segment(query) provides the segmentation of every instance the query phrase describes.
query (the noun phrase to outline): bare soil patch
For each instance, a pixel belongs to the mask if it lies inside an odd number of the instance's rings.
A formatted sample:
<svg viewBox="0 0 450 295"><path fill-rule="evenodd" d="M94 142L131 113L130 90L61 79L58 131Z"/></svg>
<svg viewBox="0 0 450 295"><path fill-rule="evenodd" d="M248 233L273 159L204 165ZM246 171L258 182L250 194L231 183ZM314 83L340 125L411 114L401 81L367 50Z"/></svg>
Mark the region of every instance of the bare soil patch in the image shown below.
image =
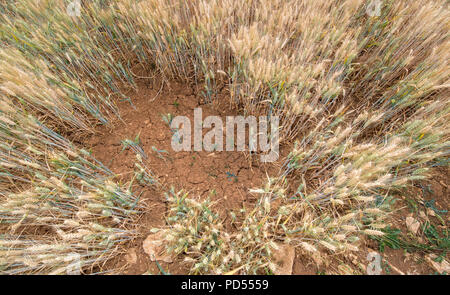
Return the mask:
<svg viewBox="0 0 450 295"><path fill-rule="evenodd" d="M174 116L181 115L188 117L193 124L194 108L202 107L203 118L211 115L220 116L225 123L225 116L244 115L231 106L226 94L219 95L219 99L212 104L206 104L198 90L185 84L174 83L161 89L141 82L137 92L130 94L130 101L123 101L118 104L123 121L117 120L112 127L100 126L96 128L96 134L87 141L87 147L91 149L93 156L118 175L123 182L131 181L135 170L136 154L130 149L123 150L121 142L126 139L134 139L139 133L140 145L147 156L145 163L152 170L161 184L160 188L134 183L133 192L141 197L147 208L137 222L136 229L140 236L123 248L123 253L107 263L104 269L116 269L125 274L159 274L163 271L172 274L187 274L189 270L182 257L178 257L171 263L159 262L159 266L151 261L143 249L142 244L152 228L166 226L165 218L167 211L164 194L172 185L176 191L183 189L189 192L191 197L202 199L209 198L215 202L214 208L223 220L227 231L232 233L235 229L231 222L230 212L235 212L238 217L240 208L252 208L258 196L249 193L249 189L259 187L265 184L268 176L277 176L280 164L290 149L289 145L280 147L280 156L277 163L261 163L258 155L251 155L247 152L176 152L171 149L172 132L162 116L170 114ZM437 210L448 210L448 169L440 168L435 171L431 179L419 183L413 188L401 195L389 220L391 226L408 233L405 221L409 215L424 222L423 214L435 224L439 224L440 220L425 207L425 202L434 202ZM403 249L395 250L387 247L381 255L383 259L383 274L430 274L435 272L426 259L427 252L406 253ZM363 274L367 265L367 253L374 251L379 252L377 241L364 239L359 252L342 259L333 259L328 267L332 272L341 273L340 266L346 265ZM326 273L328 271L296 248L292 274L315 274ZM420 207L416 212L412 212L408 204L413 197ZM441 228L448 228L449 214L442 214L446 225L437 225ZM291 178L288 193L295 188L296 180Z"/></svg>
<svg viewBox="0 0 450 295"><path fill-rule="evenodd" d="M162 184L161 188L136 185L132 190L147 204L147 210L139 220L137 227L142 236L126 247L130 250L115 261L119 267L123 267L124 273L135 274L144 273L149 270L153 273L159 273L159 269L142 250L142 243L151 228L165 226L166 207L164 194L172 185L176 191L183 189L190 193L191 197L202 199L210 198L215 203L214 208L220 215L228 231L233 231L230 214L232 210L238 215L241 208L251 207L257 199L257 196L250 194L248 190L265 184L268 175L276 175L278 171L277 163L260 163L258 154L251 155L247 152L205 152L174 152L171 146L173 132L161 116L169 114L173 116L183 115L189 118L193 127L194 108L202 107L203 118L211 115L220 116L225 123L225 116L243 115L232 108L225 94L213 104L206 104L193 88L183 84L173 83L169 87L165 87L158 95L159 90L150 85L140 84L138 92L130 95L131 102L123 101L118 104L123 121L113 122L114 128L101 126L96 129L96 134L89 139L87 145L92 151L93 156L118 175L124 182L132 179L137 155L130 149L123 150L121 141L127 139L133 140L139 133L140 145L147 156L145 163L157 177L158 181ZM165 271L175 274L188 272L181 263L175 262L170 264L160 263Z"/></svg>

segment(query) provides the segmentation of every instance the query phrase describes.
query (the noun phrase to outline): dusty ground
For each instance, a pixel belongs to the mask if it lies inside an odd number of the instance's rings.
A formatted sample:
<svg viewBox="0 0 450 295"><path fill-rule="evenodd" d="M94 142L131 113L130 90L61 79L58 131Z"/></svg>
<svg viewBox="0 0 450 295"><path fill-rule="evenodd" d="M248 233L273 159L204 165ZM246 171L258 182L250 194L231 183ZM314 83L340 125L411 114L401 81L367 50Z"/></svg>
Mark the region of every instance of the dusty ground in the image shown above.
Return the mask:
<svg viewBox="0 0 450 295"><path fill-rule="evenodd" d="M183 189L189 192L191 197L208 198L216 202L215 206L228 230L232 231L229 212L252 206L257 197L249 193L249 189L259 187L265 183L268 175L277 175L279 165L289 148L281 146L279 162L262 164L258 161L259 157L242 152L174 152L171 147L172 132L162 116L167 114L188 116L193 124L194 108L201 107L203 111L203 118L210 115L222 116L223 122L226 115L242 115L230 106L225 96L213 105L205 103L194 88L172 82L169 87L160 88L145 84L140 84L138 93L130 94L131 103L125 100L118 105L124 122L116 121L113 128L98 127L96 135L89 139L87 144L94 156L117 174L125 183L133 177L135 158L135 152L129 149L122 150L121 140L134 139L139 133L140 145L147 156L146 164L157 176L158 180L162 185L158 187L141 186L137 185L133 186L134 193L141 194L141 198L148 208L136 224L141 237L126 246L122 255L107 264L105 268L116 268L127 274L160 273L159 267L144 253L142 246L143 240L148 234L151 228L165 226L166 205L163 193L173 186L176 191ZM407 235L408 231L405 221L408 216L416 218L422 222L429 220L437 224L441 222L424 207L424 202L434 199L438 210L448 210L448 169L439 169L431 180L418 183L415 188L398 197L398 201L391 219L392 226L400 229ZM406 253L403 249L395 250L388 248L381 254L383 258L383 274L430 274L436 272L426 261L426 253ZM371 251L379 252L377 241L366 239L359 253L340 260L333 258L332 273L346 273L340 269L346 264L361 274L366 272L358 265L367 266L367 253ZM313 259L306 257L296 250L296 256L293 267L293 274L319 274L327 272L316 265ZM159 263L165 272L173 274L188 274L188 267L179 258L172 263ZM405 196L414 196L419 208L415 211L407 206L409 202ZM439 226L448 228L448 215L442 214L446 224Z"/></svg>
<svg viewBox="0 0 450 295"><path fill-rule="evenodd" d="M174 152L171 146L172 132L162 116L167 114L188 116L193 124L194 108L202 107L203 118L212 115L220 116L225 123L225 116L241 115L231 108L227 101L216 105L205 104L200 97L194 94L194 89L174 83L164 89L158 94L159 90L149 85L141 84L138 93L130 95L132 103L125 101L119 104L124 123L115 122L115 128L97 127L97 134L88 140L88 145L95 157L126 181L132 178L136 159L135 152L129 149L124 150L121 141L127 139L133 140L139 133L140 144L148 158L145 161L148 167L157 175L158 181L163 185L159 188L151 188L147 186L136 187L134 192L140 194L148 209L139 221L139 231L145 236L151 228L165 225L166 206L163 193L173 186L176 191L183 189L189 192L190 196L202 199L209 198L217 203L214 207L219 213L228 230L232 230L229 220L231 211L237 211L254 203L257 197L249 193L249 189L258 187L264 184L268 175L274 175L278 172L277 163L260 164L258 155L251 156L244 152ZM150 263L148 256L142 251L142 240L138 239L130 246L130 252L121 260L137 261L126 268L125 273L137 274L149 271L158 272L154 262ZM176 263L170 264L161 263L162 267L171 273L187 273L186 269Z"/></svg>

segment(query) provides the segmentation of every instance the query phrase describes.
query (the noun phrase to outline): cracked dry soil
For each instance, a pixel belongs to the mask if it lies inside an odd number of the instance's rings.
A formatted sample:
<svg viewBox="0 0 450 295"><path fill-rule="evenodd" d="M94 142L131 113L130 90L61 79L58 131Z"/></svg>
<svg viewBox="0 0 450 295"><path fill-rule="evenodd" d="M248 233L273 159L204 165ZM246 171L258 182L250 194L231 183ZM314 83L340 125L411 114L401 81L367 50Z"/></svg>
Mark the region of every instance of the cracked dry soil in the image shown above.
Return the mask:
<svg viewBox="0 0 450 295"><path fill-rule="evenodd" d="M259 187L265 184L268 175L275 175L278 170L277 163L260 163L258 154L251 156L246 152L205 152L176 152L171 148L172 133L169 126L163 119L163 115L170 114L174 117L180 115L189 117L193 129L194 108L202 107L203 118L213 115L221 117L224 123L226 116L242 115L232 108L225 94L221 95L214 104L206 104L195 89L184 84L172 83L158 94L159 88L146 84L140 84L137 92L129 95L131 102L123 101L118 104L123 122L119 120L113 123L114 127L99 126L95 135L89 139L88 145L91 149L93 156L114 172L124 182L132 180L136 158L135 152L129 148L122 151L121 141L127 139L133 140L139 133L140 145L148 158L143 161L157 177L158 181L162 184L161 188L139 185L136 180L133 192L140 196L148 208L138 222L137 229L143 236L137 239L131 245L127 245L126 253L111 263L123 269L122 273L133 274L141 274L147 271L160 273L154 262L150 261L142 249L142 242L151 228L165 226L166 207L164 192L173 186L176 191L183 189L192 197L203 200L209 197L214 203L214 208L222 219L227 230L234 231L229 212L234 211L238 217L240 208L248 208L257 200L257 196L249 193L249 189ZM175 260L172 264L160 263L163 268L173 274L187 274L189 269L184 269L183 263L179 263ZM166 151L158 153L154 149ZM204 134L209 130L203 129Z"/></svg>

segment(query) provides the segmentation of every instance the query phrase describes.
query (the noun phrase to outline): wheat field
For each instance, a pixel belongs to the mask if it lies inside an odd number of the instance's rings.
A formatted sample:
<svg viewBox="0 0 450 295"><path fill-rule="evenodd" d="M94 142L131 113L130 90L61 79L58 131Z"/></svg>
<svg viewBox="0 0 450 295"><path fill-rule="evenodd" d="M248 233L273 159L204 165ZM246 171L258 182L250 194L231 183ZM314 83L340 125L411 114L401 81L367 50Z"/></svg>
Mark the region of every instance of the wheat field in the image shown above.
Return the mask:
<svg viewBox="0 0 450 295"><path fill-rule="evenodd" d="M383 240L391 223L391 198L432 177L436 167L448 167L449 143L449 44L450 13L447 0L380 0L379 15L367 14L368 1L360 0L192 0L103 0L81 1L79 15L70 15L67 8L71 1L55 0L1 1L0 8L0 274L64 274L80 263L84 273L121 272L117 269L102 267L141 234L135 224L147 207L128 184L118 180L107 164L98 161L86 147L72 139L97 135L94 126L111 124L122 119L118 102L128 98L127 92L139 90L138 82L155 76L164 85L174 81L195 84L206 102L211 103L224 99L218 90L225 85L226 102L248 115L275 115L280 117L280 144L288 149L275 174L266 177L264 186L249 189L259 199L236 224L235 232L226 230L212 203L180 190L164 189L168 204L166 226L153 230L163 232L167 254L184 259L191 274L260 274L277 269L273 254L286 244L318 263L363 251L361 242L369 237ZM160 186L139 152L137 147L137 176L152 186ZM448 250L448 241L430 252L441 256ZM287 192L295 189L295 198ZM339 272L330 265L330 272Z"/></svg>

